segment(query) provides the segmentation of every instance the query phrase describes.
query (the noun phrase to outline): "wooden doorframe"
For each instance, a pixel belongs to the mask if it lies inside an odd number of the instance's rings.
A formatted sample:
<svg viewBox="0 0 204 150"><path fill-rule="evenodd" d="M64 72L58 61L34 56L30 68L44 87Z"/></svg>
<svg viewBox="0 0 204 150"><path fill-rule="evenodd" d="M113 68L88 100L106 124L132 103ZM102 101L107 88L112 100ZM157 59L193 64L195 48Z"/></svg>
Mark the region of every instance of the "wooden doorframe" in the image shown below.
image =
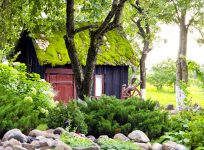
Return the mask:
<svg viewBox="0 0 204 150"><path fill-rule="evenodd" d="M59 74L68 75L72 75L73 77L73 87L74 85L73 89L74 87L73 91L74 93L73 94L73 98L76 99L76 86L75 81L74 74L72 70L73 69L63 68L46 68L45 71L45 80L49 82L50 82L49 75L52 74L61 75Z"/></svg>

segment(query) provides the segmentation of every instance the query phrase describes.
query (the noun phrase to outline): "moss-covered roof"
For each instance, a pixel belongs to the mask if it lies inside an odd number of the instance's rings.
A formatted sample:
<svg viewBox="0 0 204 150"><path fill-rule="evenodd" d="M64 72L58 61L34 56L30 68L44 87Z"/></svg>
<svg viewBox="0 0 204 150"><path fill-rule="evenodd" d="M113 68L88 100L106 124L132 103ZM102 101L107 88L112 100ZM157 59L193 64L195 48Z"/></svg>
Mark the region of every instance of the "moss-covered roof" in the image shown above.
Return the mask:
<svg viewBox="0 0 204 150"><path fill-rule="evenodd" d="M114 31L110 31L105 35L104 39L104 43L100 48L100 50L97 59L97 64L100 65L114 65L112 66L121 65L125 65L136 64L137 60L137 58L136 53L135 53L127 39L123 36L122 35L119 30L112 30ZM61 31L56 33L51 37L46 39L46 41L44 37L43 40L44 39L40 46L38 39L34 41L36 50L36 52L40 65L46 65L48 64L52 66L69 64L70 63L70 59L67 52L64 41L63 37L66 33ZM86 30L75 35L75 41L76 47L78 51L78 55L82 65L85 65L87 53L90 41L89 36L89 31Z"/></svg>

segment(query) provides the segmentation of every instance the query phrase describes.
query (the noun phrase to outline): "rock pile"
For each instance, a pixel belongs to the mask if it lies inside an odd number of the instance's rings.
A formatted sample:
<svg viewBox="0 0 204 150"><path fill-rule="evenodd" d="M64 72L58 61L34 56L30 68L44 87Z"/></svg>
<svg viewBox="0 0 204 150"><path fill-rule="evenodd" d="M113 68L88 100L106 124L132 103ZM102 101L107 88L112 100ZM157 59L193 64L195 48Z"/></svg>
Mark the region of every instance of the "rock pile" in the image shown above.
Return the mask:
<svg viewBox="0 0 204 150"><path fill-rule="evenodd" d="M80 147L72 148L68 145L61 141L60 140L60 134L66 131L64 129L59 127L60 128L46 130L48 131L32 130L28 135L28 136L24 135L19 129L13 129L7 132L0 141L0 150L47 150L51 149L58 150L100 150L100 146L98 146L97 141L97 139L93 136L89 136L85 137L84 135L77 135L76 133L76 136L80 136L84 138L89 138L96 144L88 148L82 148ZM142 150L187 150L184 146L171 141L163 144L155 143L151 144L149 139L146 135L146 134L139 130L136 130L128 134L128 137L121 133L116 134L113 138L119 140L123 141L127 141L131 140L132 141ZM103 135L98 138L108 138L108 136L107 135Z"/></svg>

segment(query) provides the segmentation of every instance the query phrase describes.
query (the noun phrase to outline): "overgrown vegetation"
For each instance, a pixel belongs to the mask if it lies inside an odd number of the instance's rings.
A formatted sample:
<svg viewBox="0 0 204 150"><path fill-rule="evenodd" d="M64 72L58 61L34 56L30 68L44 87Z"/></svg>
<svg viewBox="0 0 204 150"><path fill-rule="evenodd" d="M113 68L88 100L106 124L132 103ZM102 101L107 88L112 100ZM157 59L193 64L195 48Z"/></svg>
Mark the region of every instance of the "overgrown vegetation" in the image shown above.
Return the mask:
<svg viewBox="0 0 204 150"><path fill-rule="evenodd" d="M195 149L204 146L204 125L203 127L204 121L204 111L198 111L192 110L194 111L184 111L172 117L171 120L172 127L170 132L167 132L164 136L160 137L160 142L168 141L169 140L174 141L178 143L183 144L189 148L190 149Z"/></svg>
<svg viewBox="0 0 204 150"><path fill-rule="evenodd" d="M104 43L100 48L100 50L97 61L97 64L102 65L106 64L110 65L127 64L131 64L135 65L136 63L137 56L135 52L133 50L130 44L123 34L123 30L116 29L115 30L108 32L104 37ZM56 31L56 33L54 33L52 37L46 38L47 41L48 39L49 44L46 50L40 49L36 43L35 44L36 51L38 59L41 65L50 64L53 66L60 65L64 65L70 63L70 59L67 52L64 41L64 39L62 38L65 34L64 30L62 31ZM79 58L81 64L84 65L86 64L86 59L88 51L88 47L90 43L89 31L84 31L76 34L75 37L74 41L76 44L77 51Z"/></svg>
<svg viewBox="0 0 204 150"><path fill-rule="evenodd" d="M0 64L0 135L12 128L18 128L25 132L31 129L36 127L42 120L44 118L49 114L48 110L55 106L53 100L54 94L50 84L41 80L39 75L35 74L30 74L26 73L26 68L24 64L16 63L12 66L14 67L8 65Z"/></svg>
<svg viewBox="0 0 204 150"><path fill-rule="evenodd" d="M67 105L67 106L61 103L59 103L53 110L52 108L49 112L49 115L46 117L45 122L48 126L50 128L65 127L63 128L69 127L70 132L71 131L74 131L86 134L88 129L87 125L85 121L85 117L84 113L81 112L80 109L75 101L71 102Z"/></svg>
<svg viewBox="0 0 204 150"><path fill-rule="evenodd" d="M76 134L72 132L63 132L63 134L62 134L60 139L65 143L72 147L72 148L74 147L78 147L87 148L94 145L94 143L89 139L82 137L81 136Z"/></svg>
<svg viewBox="0 0 204 150"><path fill-rule="evenodd" d="M139 148L132 142L128 141L124 141L116 140L108 138L109 139L104 138L101 138L98 140L98 144L101 146L101 150L107 150L111 149L118 150L139 150Z"/></svg>
<svg viewBox="0 0 204 150"><path fill-rule="evenodd" d="M161 135L166 131L168 131L168 117L166 113L156 108L156 103L150 100L144 101L139 100L141 99L133 98L123 101L122 101L114 97L104 96L100 98L92 100L86 100L87 106L80 105L81 111L85 113L85 121L88 126L88 133L95 136L98 136L102 134L105 134L111 137L116 133L120 132L126 134L130 133L132 130L137 129L144 131L150 138L155 138Z"/></svg>

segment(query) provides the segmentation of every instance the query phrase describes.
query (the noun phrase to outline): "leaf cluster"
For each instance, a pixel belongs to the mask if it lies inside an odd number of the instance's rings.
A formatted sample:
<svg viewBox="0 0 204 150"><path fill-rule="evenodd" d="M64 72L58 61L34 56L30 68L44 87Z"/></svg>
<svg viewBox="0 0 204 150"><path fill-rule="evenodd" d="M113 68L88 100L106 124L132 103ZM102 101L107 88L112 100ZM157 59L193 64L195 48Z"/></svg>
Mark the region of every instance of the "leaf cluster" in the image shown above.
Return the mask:
<svg viewBox="0 0 204 150"><path fill-rule="evenodd" d="M16 67L7 66L9 65L0 64L0 135L12 128L18 128L25 132L36 127L49 112L47 111L54 106L54 101L53 99L54 95L53 91L51 87L47 82L41 81L39 75L35 74L27 74L25 65L17 63L13 65Z"/></svg>

